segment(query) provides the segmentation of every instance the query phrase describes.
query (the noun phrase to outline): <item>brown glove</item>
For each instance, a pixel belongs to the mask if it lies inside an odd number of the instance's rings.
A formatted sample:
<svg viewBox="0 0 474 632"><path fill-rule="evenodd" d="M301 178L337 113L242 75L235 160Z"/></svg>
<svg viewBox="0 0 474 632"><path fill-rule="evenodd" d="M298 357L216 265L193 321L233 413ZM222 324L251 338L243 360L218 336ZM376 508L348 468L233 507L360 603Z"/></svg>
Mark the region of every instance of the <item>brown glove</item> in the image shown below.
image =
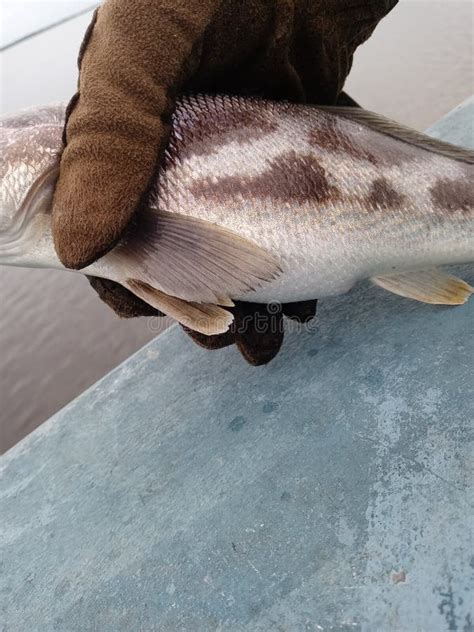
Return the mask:
<svg viewBox="0 0 474 632"><path fill-rule="evenodd" d="M157 172L170 131L170 119L178 93L189 90L243 93L257 93L263 96L329 104L336 102L350 68L354 49L370 35L378 21L396 4L396 0L238 0L106 0L97 12L86 34L79 56L80 75L79 90L69 105L64 138L66 146L62 158L53 211L53 232L58 255L65 266L76 269L88 265L115 245L146 198L149 186ZM201 344L215 348L236 341L246 358L256 365L267 361L277 353L282 340L282 333L251 331L247 334L236 331L214 340L200 340ZM150 308L124 290L108 282L93 280L92 284L104 300L123 316L150 314ZM315 309L315 301L301 305L302 316ZM239 304L235 313L248 312L249 306ZM299 317L298 305L286 310ZM263 352L259 358L260 340Z"/></svg>

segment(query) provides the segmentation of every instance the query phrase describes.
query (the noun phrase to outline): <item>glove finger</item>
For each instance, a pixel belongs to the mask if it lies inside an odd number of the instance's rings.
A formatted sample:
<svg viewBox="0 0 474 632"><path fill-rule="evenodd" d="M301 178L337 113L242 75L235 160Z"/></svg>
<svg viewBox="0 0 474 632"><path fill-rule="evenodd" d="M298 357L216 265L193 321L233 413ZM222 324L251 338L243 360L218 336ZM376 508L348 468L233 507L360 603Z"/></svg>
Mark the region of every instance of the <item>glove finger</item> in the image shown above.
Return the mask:
<svg viewBox="0 0 474 632"><path fill-rule="evenodd" d="M129 318L141 316L165 316L160 311L154 308L133 294L128 290L116 282L106 279L95 277L87 277L91 286L97 293L102 300L122 318Z"/></svg>
<svg viewBox="0 0 474 632"><path fill-rule="evenodd" d="M66 267L77 269L85 267L110 250L118 241L146 199L149 188L156 175L168 138L175 91L185 78L184 73L197 41L206 29L217 6L218 0L176 3L172 0L130 2L126 0L109 0L102 4L86 34L80 53L80 70L79 91L69 108L64 137L66 145L61 157L60 172L53 201L52 224L54 242L58 256Z"/></svg>
<svg viewBox="0 0 474 632"><path fill-rule="evenodd" d="M334 104L343 87L346 78L351 68L354 53L359 46L370 37L378 22L396 5L398 0L365 0L361 1L347 0L327 0L323 2L307 1L302 4L306 10L297 13L299 24L297 43L297 53L294 57L294 65L305 87L307 100L311 102L325 104Z"/></svg>
<svg viewBox="0 0 474 632"><path fill-rule="evenodd" d="M283 304L282 309L284 315L289 318L303 324L308 322L315 316L317 307L317 299L304 301Z"/></svg>
<svg viewBox="0 0 474 632"><path fill-rule="evenodd" d="M230 330L222 334L208 336L190 329L181 324L182 330L199 346L208 350L215 350L224 348L235 343L235 336L234 331Z"/></svg>
<svg viewBox="0 0 474 632"><path fill-rule="evenodd" d="M280 310L275 311L264 305L252 303L237 303L235 311L235 341L240 352L247 362L254 366L264 365L271 361L278 353L282 344L284 335L282 314Z"/></svg>

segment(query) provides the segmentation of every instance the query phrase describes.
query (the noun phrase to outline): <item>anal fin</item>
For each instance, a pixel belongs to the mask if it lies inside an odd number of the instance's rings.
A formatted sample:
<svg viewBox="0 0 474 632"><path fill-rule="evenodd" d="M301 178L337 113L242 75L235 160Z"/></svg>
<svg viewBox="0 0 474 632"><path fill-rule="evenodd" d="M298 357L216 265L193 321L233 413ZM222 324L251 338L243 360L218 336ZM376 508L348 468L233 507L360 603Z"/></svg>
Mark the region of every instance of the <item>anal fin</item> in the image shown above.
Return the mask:
<svg viewBox="0 0 474 632"><path fill-rule="evenodd" d="M425 303L444 305L460 305L465 303L473 292L474 288L461 279L433 268L432 269L394 274L371 278L372 282L390 292Z"/></svg>
<svg viewBox="0 0 474 632"><path fill-rule="evenodd" d="M160 291L148 284L136 279L127 279L125 286L137 296L146 302L190 329L209 336L223 333L227 331L234 318L230 312L215 304L188 302Z"/></svg>

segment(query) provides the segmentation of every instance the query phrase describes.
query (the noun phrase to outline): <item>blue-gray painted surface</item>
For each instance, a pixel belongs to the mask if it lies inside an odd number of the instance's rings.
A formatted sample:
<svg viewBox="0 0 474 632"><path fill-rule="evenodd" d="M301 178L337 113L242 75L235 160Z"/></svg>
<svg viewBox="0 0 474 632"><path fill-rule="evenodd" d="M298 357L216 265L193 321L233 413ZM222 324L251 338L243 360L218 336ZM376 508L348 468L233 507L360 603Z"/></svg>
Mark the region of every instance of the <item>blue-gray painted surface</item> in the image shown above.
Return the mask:
<svg viewBox="0 0 474 632"><path fill-rule="evenodd" d="M321 302L318 319L309 329L288 332L281 354L270 365L256 369L245 365L234 348L212 353L200 350L176 328L159 337L3 456L0 498L1 534L0 583L2 632L90 632L323 631L470 632L473 628L473 445L474 301L455 309L418 304L364 284L348 295ZM440 124L460 142L474 115L474 100ZM473 284L473 266L457 270Z"/></svg>

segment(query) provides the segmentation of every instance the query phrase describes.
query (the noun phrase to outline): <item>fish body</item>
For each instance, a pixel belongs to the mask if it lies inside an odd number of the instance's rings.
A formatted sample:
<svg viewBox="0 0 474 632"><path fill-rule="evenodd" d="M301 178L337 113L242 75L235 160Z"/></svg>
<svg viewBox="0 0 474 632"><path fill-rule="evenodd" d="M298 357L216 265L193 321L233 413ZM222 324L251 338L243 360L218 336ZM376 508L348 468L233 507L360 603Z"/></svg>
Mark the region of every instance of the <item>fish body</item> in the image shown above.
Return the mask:
<svg viewBox="0 0 474 632"><path fill-rule="evenodd" d="M472 152L458 149L396 126L367 112L343 108L326 108L224 96L183 98L174 115L171 137L159 175L150 195L146 218L138 218L125 240L105 256L80 272L118 281L151 303L148 287L185 301L227 304L233 300L290 302L342 294L364 278L383 279L379 284L395 292L391 279L437 266L474 262L474 158ZM0 140L3 164L0 179L0 262L18 265L62 267L54 251L49 216L61 146L63 108L52 107L24 113L3 122ZM240 284L230 279L242 272L248 281ZM212 237L205 235L206 226L221 230ZM227 283L215 281L225 266ZM186 267L184 286L180 287L181 266ZM195 229L201 237L190 246ZM200 270L208 270L205 280L198 278ZM255 245L255 250L245 250L244 242ZM231 234L241 239L230 245ZM215 254L213 244L223 245ZM193 251L187 257L185 244ZM244 270L244 258L251 268Z"/></svg>
<svg viewBox="0 0 474 632"><path fill-rule="evenodd" d="M246 237L271 253L276 253L284 272L278 278L255 291L236 298L260 302L275 301L294 301L341 294L360 280L389 273L446 264L463 263L474 260L474 166L440 155L378 132L358 122L319 108L283 103L256 102L239 99L217 98L208 105L206 99L186 102L179 106L174 119L174 130L153 202L155 207L174 213L181 213L216 223Z"/></svg>

